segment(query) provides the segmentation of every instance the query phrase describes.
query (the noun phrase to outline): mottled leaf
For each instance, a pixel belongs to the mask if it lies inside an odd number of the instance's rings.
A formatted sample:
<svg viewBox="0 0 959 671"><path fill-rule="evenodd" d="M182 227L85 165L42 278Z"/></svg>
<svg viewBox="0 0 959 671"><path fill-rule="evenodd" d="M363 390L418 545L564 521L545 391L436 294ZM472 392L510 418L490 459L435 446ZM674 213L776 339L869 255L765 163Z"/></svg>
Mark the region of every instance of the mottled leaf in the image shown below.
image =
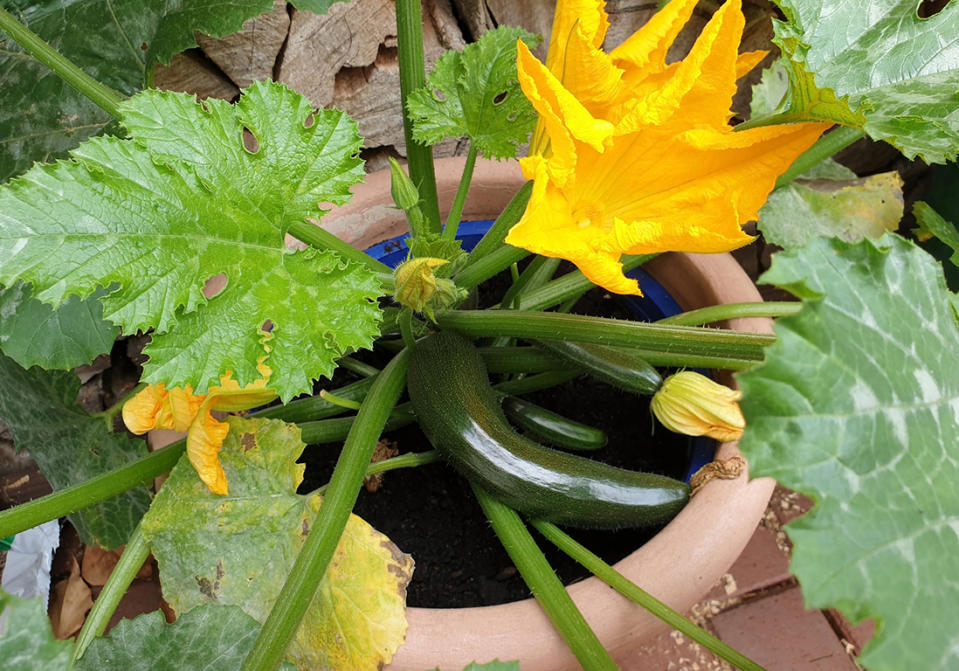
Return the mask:
<svg viewBox="0 0 959 671"><path fill-rule="evenodd" d="M73 647L70 642L58 640L54 637L44 600L40 598L25 600L0 590L0 657L5 669L15 669L19 671L65 671L72 668L71 659Z"/></svg>
<svg viewBox="0 0 959 671"><path fill-rule="evenodd" d="M379 283L370 271L329 251L309 249L293 253L283 241L291 223L322 215L319 202L343 203L363 173L355 124L339 111L313 109L307 100L280 84L254 83L236 105L208 99L201 107L191 95L146 90L123 104L124 122L132 139L94 138L74 151L72 161L38 166L0 190L0 282L30 281L39 300L56 305L72 294L87 296L98 287L112 288L102 300L105 317L128 333L155 328L144 371L146 381L191 386L200 394L229 369L242 386L261 377L256 364L264 354L261 329L268 319L273 325L268 365L273 371L269 384L285 399L312 390L312 380L331 373L337 356L369 345L377 332ZM219 274L227 276L226 289L208 301L201 292L206 281ZM253 151L244 147L244 132L256 139Z"/></svg>
<svg viewBox="0 0 959 671"><path fill-rule="evenodd" d="M959 359L959 331L955 313L956 297L946 290L940 266L923 251L894 234L853 244L836 239L814 238L806 248L777 254L763 281L782 286L804 300L800 314L776 321L777 342L767 350L764 364L737 377L745 395L742 406L748 425L740 446L750 462L751 476L770 476L816 501L811 511L786 527L794 546L791 569L800 581L808 608L837 608L854 622L875 617L879 627L859 660L869 671L945 671L959 668L959 649L955 644L955 605L959 600L959 487Z"/></svg>
<svg viewBox="0 0 959 671"><path fill-rule="evenodd" d="M536 113L520 88L516 72L516 43L519 38L533 47L539 41L537 37L518 27L502 27L486 32L477 42L467 45L462 52L448 51L438 60L426 86L412 93L407 103L413 126L413 136L419 142L432 145L446 138L467 137L482 154L497 159L515 157L518 146L526 143L536 120Z"/></svg>
<svg viewBox="0 0 959 671"><path fill-rule="evenodd" d="M890 141L909 158L918 155L928 162L942 162L955 158L959 149L959 106L955 95L959 84L959 42L956 38L959 21L959 3L949 2L939 13L927 18L919 18L916 2L908 0L884 0L864 5L841 0L775 0L789 21L775 22L776 42L788 58L814 77L816 86L848 102L850 109L864 115L864 129L872 138Z"/></svg>
<svg viewBox="0 0 959 671"><path fill-rule="evenodd" d="M102 308L97 298L106 293L101 290L83 301L74 295L56 309L33 298L31 286L18 282L6 288L0 287L0 350L25 368L36 365L46 369L68 370L77 366L90 363L95 357L110 350L120 330L102 319Z"/></svg>
<svg viewBox="0 0 959 671"><path fill-rule="evenodd" d="M913 230L918 240L924 241L934 237L953 251L949 261L954 265L959 266L959 233L953 223L945 219L927 203L923 201L916 201L913 206L913 213L918 226Z"/></svg>
<svg viewBox="0 0 959 671"><path fill-rule="evenodd" d="M212 495L185 459L174 468L141 526L158 560L165 599L178 614L209 602L237 605L260 622L267 618L320 505L320 497L296 495L304 467L296 462L304 447L297 427L274 420L248 420L233 417L220 457L230 485L230 497ZM405 636L405 588L412 570L412 560L358 517L352 516L320 587L287 655L299 668L368 670L388 661Z"/></svg>
<svg viewBox="0 0 959 671"><path fill-rule="evenodd" d="M8 357L0 354L0 420L7 424L12 433L15 449L28 451L55 490L79 483L146 455L145 443L122 434L111 433L103 419L90 416L75 402L81 384L76 375L67 371L46 371L35 367L25 370ZM69 519L77 529L83 541L111 549L125 543L150 503L150 494L144 486L140 486L70 515Z"/></svg>
<svg viewBox="0 0 959 671"><path fill-rule="evenodd" d="M261 628L261 624L235 606L204 604L182 615L172 624L167 623L161 610L138 616L134 619L123 619L104 637L94 639L75 666L77 671L103 671L148 668L152 671L180 671L184 669L201 669L205 671L234 671L242 666Z"/></svg>
<svg viewBox="0 0 959 671"><path fill-rule="evenodd" d="M16 0L4 4L7 10L89 75L125 95L131 95L145 86L149 74L156 62L168 63L175 53L196 46L194 31L217 37L238 31L245 20L272 9L272 0L120 0ZM108 114L89 101L50 70L27 55L4 33L0 33L0 182L24 171L34 162L60 157L85 139L100 132L111 120ZM329 6L328 0L307 0L296 4L320 7Z"/></svg>
<svg viewBox="0 0 959 671"><path fill-rule="evenodd" d="M810 178L808 174L774 191L759 213L759 227L767 241L785 248L803 246L814 236L838 237L850 242L867 237L880 237L884 232L896 230L903 214L902 180L896 170L859 179Z"/></svg>

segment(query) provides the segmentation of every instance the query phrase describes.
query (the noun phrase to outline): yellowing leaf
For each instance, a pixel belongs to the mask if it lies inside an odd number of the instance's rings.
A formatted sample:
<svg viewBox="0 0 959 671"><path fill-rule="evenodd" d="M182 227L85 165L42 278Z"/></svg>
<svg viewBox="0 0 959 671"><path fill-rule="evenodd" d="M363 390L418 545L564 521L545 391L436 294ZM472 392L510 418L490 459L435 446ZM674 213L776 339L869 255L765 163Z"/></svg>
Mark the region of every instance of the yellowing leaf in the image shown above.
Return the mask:
<svg viewBox="0 0 959 671"><path fill-rule="evenodd" d="M197 478L186 458L179 461L141 525L159 563L165 598L178 615L204 603L234 604L262 623L277 597L321 503L320 497L296 495L304 467L295 462L304 448L298 428L275 420L229 418L230 431L218 456L230 483L230 497L215 496ZM327 572L287 655L300 669L375 669L388 662L405 637L405 592L412 570L412 560L357 516L352 515Z"/></svg>

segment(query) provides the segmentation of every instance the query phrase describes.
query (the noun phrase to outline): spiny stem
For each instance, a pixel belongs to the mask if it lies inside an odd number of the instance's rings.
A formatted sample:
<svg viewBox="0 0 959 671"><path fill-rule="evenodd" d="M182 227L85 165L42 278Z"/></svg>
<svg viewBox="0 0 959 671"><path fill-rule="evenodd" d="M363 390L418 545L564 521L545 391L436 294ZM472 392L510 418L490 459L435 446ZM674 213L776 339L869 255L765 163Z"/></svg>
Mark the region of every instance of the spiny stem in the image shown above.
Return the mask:
<svg viewBox="0 0 959 671"><path fill-rule="evenodd" d="M636 585L552 523L540 521L532 521L533 525L542 535L604 582L657 617L726 661L744 671L765 671L763 667L743 655L725 643L698 627L680 614Z"/></svg>
<svg viewBox="0 0 959 671"><path fill-rule="evenodd" d="M662 325L689 326L698 326L736 318L755 317L777 317L793 315L799 312L803 304L799 302L770 302L731 303L692 310L658 320L654 323Z"/></svg>
<svg viewBox="0 0 959 671"><path fill-rule="evenodd" d="M586 621L516 512L474 485L473 490L490 523L513 562L536 599L584 669L591 671L616 670L616 665Z"/></svg>
<svg viewBox="0 0 959 671"><path fill-rule="evenodd" d="M114 118L120 118L119 104L127 97L94 79L58 52L41 38L15 19L9 12L0 7L0 28L6 33L29 54L52 70L55 74Z"/></svg>

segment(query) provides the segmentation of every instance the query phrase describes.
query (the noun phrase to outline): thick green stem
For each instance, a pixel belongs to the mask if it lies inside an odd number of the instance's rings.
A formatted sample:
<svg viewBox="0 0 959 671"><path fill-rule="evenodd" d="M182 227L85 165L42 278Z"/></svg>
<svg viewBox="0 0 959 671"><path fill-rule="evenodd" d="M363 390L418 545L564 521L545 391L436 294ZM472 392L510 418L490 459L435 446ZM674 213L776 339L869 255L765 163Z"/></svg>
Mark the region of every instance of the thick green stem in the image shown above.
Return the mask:
<svg viewBox="0 0 959 671"><path fill-rule="evenodd" d="M65 488L46 496L0 512L0 538L12 535L46 522L83 509L147 482L171 469L182 455L185 449L185 441L181 440L126 465L103 474L85 482Z"/></svg>
<svg viewBox="0 0 959 671"><path fill-rule="evenodd" d="M142 534L138 524L119 559L88 614L81 630L77 637L73 653L74 663L82 656L89 645L96 637L102 635L118 605L138 572L150 554L150 546Z"/></svg>
<svg viewBox="0 0 959 671"><path fill-rule="evenodd" d="M20 23L7 11L0 7L0 28L5 32L30 55L49 68L63 80L106 112L115 118L120 118L119 104L124 100L125 96L91 77L58 52L37 35Z"/></svg>
<svg viewBox="0 0 959 671"><path fill-rule="evenodd" d="M576 315L513 310L495 310L473 311L452 310L440 315L437 321L442 328L454 330L473 337L507 336L540 340L564 340L611 345L622 345L676 356L677 365L683 365L683 354L756 361L762 360L765 347L776 341L774 336L716 329L676 326L666 326L623 320Z"/></svg>
<svg viewBox="0 0 959 671"><path fill-rule="evenodd" d="M496 219L491 227L472 251L461 273L483 259L489 254L500 249L504 246L504 239L510 228L518 222L524 213L532 191L533 182L528 180L519 190ZM459 285L464 286L460 281L460 276L456 276Z"/></svg>
<svg viewBox="0 0 959 671"><path fill-rule="evenodd" d="M337 365L341 367L365 378L377 375L381 371L377 368L352 357L346 356L337 360Z"/></svg>
<svg viewBox="0 0 959 671"><path fill-rule="evenodd" d="M245 661L242 669L264 671L278 668L329 564L353 508L377 442L391 411L405 386L409 351L405 350L395 356L377 377L357 416L335 467L326 495L280 594L263 626L250 654Z"/></svg>
<svg viewBox="0 0 959 671"><path fill-rule="evenodd" d="M614 671L618 668L585 620L517 513L474 485L473 490L493 528L519 572L548 617L564 639L579 662L586 671L608 670Z"/></svg>
<svg viewBox="0 0 959 671"><path fill-rule="evenodd" d="M433 160L431 147L416 142L412 135L412 127L406 103L410 94L426 84L425 63L422 30L422 12L420 0L396 0L397 40L400 86L404 131L407 153L409 176L418 189L422 203L421 208L433 233L440 234L440 218Z"/></svg>
<svg viewBox="0 0 959 671"><path fill-rule="evenodd" d="M384 287L392 290L393 282L393 269L374 259L361 250L355 248L323 228L305 221L293 221L286 232L294 237L314 247L321 249L331 250L344 257L365 266L373 272L377 274Z"/></svg>
<svg viewBox="0 0 959 671"><path fill-rule="evenodd" d="M474 144L470 143L462 175L447 220L445 228L443 232L443 237L450 240L455 239L471 182L477 156L477 151Z"/></svg>
<svg viewBox="0 0 959 671"><path fill-rule="evenodd" d="M411 453L407 453L369 464L366 471L366 477L373 475L399 469L417 467L434 463L444 460L442 454L435 450L430 450L425 452ZM330 484L327 484L320 487L312 493L324 495Z"/></svg>
<svg viewBox="0 0 959 671"><path fill-rule="evenodd" d="M457 286L466 289L471 289L486 280L496 275L529 255L527 250L507 245L503 245L487 254L474 263L466 266L454 277Z"/></svg>
<svg viewBox="0 0 959 671"><path fill-rule="evenodd" d="M666 325L698 326L735 318L760 317L777 317L793 315L799 312L803 304L799 302L770 302L735 303L712 306L685 312L658 320L655 324Z"/></svg>
<svg viewBox="0 0 959 671"><path fill-rule="evenodd" d="M608 585L697 643L743 671L765 671L763 667L749 659L723 642L700 628L629 580L552 523L540 521L532 521L533 525L542 535Z"/></svg>
<svg viewBox="0 0 959 671"><path fill-rule="evenodd" d="M799 156L789 168L777 179L776 188L786 185L813 167L866 135L863 130L855 128L842 126L824 135L811 147Z"/></svg>
<svg viewBox="0 0 959 671"><path fill-rule="evenodd" d="M575 270L545 284L541 287L523 294L518 301L517 309L528 310L545 310L578 297L584 292L596 286L584 276L581 271ZM650 255L627 255L622 257L623 270L627 271L637 267L657 256L651 253Z"/></svg>

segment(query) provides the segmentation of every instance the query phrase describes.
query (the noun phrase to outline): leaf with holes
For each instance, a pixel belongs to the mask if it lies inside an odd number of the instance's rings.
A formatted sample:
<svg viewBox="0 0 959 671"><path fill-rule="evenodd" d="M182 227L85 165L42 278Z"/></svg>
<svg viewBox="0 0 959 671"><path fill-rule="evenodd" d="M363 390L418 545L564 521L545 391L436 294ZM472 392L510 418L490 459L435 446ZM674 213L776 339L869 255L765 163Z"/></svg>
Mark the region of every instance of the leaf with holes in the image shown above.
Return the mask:
<svg viewBox="0 0 959 671"><path fill-rule="evenodd" d="M36 365L46 369L68 370L90 362L99 355L110 351L119 329L103 320L101 305L97 299L106 292L100 290L83 301L73 295L56 310L32 297L32 288L22 283L16 283L7 288L0 287L0 350L26 369Z"/></svg>
<svg viewBox="0 0 959 671"><path fill-rule="evenodd" d="M0 353L0 420L10 428L16 450L27 450L37 463L40 470L56 491L80 483L146 455L146 444L122 434L111 433L103 419L88 414L75 402L81 385L76 375L67 371L46 371L35 367L25 370L8 357ZM69 515L83 542L94 543L109 549L125 543L150 504L150 494L143 485Z"/></svg>
<svg viewBox="0 0 959 671"><path fill-rule="evenodd" d="M75 666L76 671L99 671L103 669L134 669L147 667L154 671L177 671L184 668L201 669L205 671L234 671L242 666L261 628L259 623L236 606L204 604L182 615L173 623L168 624L162 612L155 611L141 615L133 619L121 619L106 636L95 638ZM283 671L292 671L292 665L283 665Z"/></svg>
<svg viewBox="0 0 959 671"><path fill-rule="evenodd" d="M41 598L25 600L0 590L0 658L4 663L4 668L22 671L65 671L72 668L71 659L73 648L70 642L56 639L53 634L46 606Z"/></svg>
<svg viewBox="0 0 959 671"><path fill-rule="evenodd" d="M432 145L448 137L455 138L468 136L477 150L486 156L499 159L515 157L518 146L526 142L536 120L536 114L519 87L516 71L516 43L519 38L534 47L540 39L518 27L501 27L485 33L477 42L467 45L462 52L448 51L438 60L426 86L412 93L407 103L413 126L413 136L420 143Z"/></svg>
<svg viewBox="0 0 959 671"><path fill-rule="evenodd" d="M959 2L949 2L939 13L927 18L919 18L916 0L889 0L871 4L866 12L862 4L836 0L776 0L789 21L775 23L776 42L789 59L814 78L816 86L848 101L850 109L863 115L865 131L873 138L889 141L910 158L918 155L928 162L943 162L955 158L959 149L959 106L955 95L959 84L959 43L956 38L959 21ZM834 120L834 110L822 117L813 111L812 117Z"/></svg>
<svg viewBox="0 0 959 671"><path fill-rule="evenodd" d="M219 456L230 484L230 497L211 495L185 457L173 470L143 521L142 529L158 561L165 599L178 614L210 602L236 605L262 623L280 592L320 505L320 496L296 494L305 466L295 463L304 448L298 427L275 420L252 420L230 417L230 430ZM350 519L328 568L287 655L301 668L361 671L385 665L402 642L406 631L405 590L412 571L412 559L354 514Z"/></svg>
<svg viewBox="0 0 959 671"><path fill-rule="evenodd" d="M799 579L808 608L836 607L854 622L876 617L879 627L858 661L871 671L945 671L959 668L959 649L955 644L955 605L959 600L959 487L959 359L959 328L956 321L957 298L946 289L940 266L926 253L893 233L852 245L837 239L815 238L803 249L778 253L763 280L789 290L804 301L800 313L776 321L777 342L767 350L764 364L737 377L745 395L742 405L748 427L740 444L754 476L768 476L815 499L813 511L786 526L794 545L791 569Z"/></svg>
<svg viewBox="0 0 959 671"><path fill-rule="evenodd" d="M102 300L105 317L128 333L155 328L144 371L146 381L192 386L199 394L229 369L241 386L260 378L256 362L269 350L270 384L284 399L312 389L312 380L331 373L335 359L345 352L369 346L378 329L380 283L368 269L327 250L292 251L283 242L289 225L322 215L319 202L344 203L363 173L355 124L339 111L314 109L306 99L277 83L254 83L236 105L210 100L200 105L189 95L146 90L123 104L124 122L131 139L95 138L72 152L72 161L38 166L0 190L0 283L31 282L38 299L56 306L73 294L85 297L101 286L111 290ZM207 279L222 274L228 279L222 292L209 300L201 293ZM268 319L273 325L271 343L264 349L261 328ZM250 132L255 150L244 148L244 132Z"/></svg>

